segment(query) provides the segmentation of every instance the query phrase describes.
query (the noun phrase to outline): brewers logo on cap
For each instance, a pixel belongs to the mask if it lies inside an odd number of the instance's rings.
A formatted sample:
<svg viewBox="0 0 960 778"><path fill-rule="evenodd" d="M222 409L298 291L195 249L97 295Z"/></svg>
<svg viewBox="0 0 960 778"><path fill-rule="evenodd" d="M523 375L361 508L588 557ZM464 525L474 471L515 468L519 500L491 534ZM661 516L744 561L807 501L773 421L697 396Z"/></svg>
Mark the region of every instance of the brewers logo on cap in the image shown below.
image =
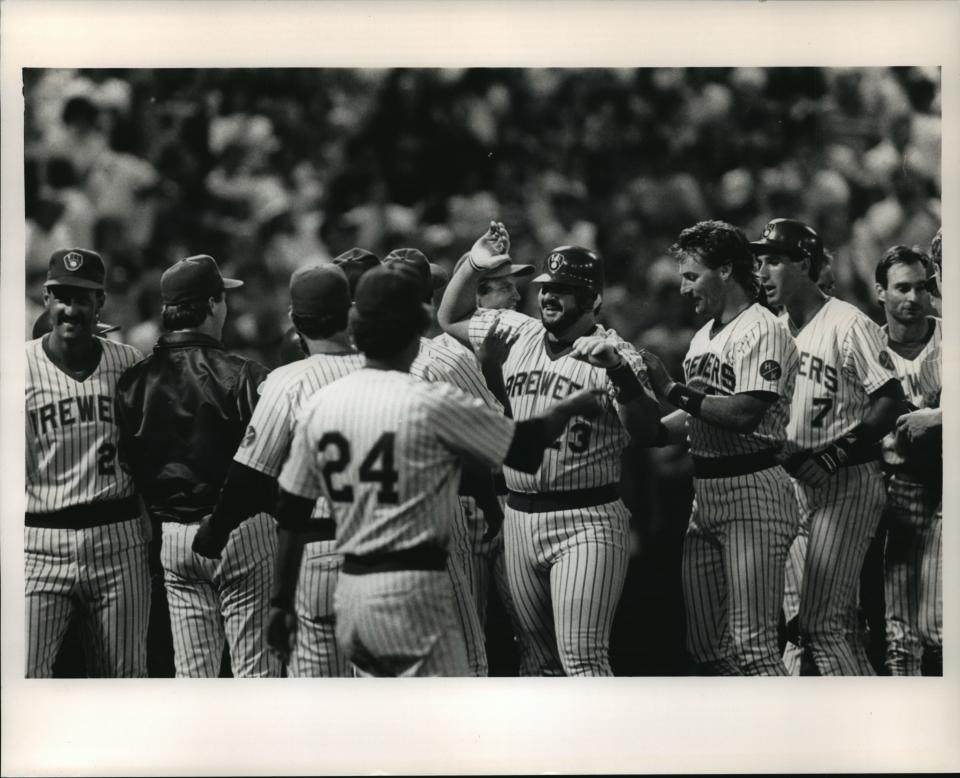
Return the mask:
<svg viewBox="0 0 960 778"><path fill-rule="evenodd" d="M549 255L547 259L547 265L550 272L556 272L560 267L563 262L564 258L562 254L557 252L554 252Z"/></svg>
<svg viewBox="0 0 960 778"><path fill-rule="evenodd" d="M79 252L71 251L64 255L63 261L66 268L71 271L77 271L83 264L83 256Z"/></svg>

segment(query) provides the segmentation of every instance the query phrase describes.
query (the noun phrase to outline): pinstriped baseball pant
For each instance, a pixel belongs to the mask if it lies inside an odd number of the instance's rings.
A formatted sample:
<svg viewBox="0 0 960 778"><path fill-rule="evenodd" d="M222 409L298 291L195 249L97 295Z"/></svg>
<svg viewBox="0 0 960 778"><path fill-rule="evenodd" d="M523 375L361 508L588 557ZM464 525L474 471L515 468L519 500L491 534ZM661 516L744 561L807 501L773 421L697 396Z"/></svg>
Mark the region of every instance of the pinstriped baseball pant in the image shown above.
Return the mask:
<svg viewBox="0 0 960 778"><path fill-rule="evenodd" d="M611 676L609 644L614 615L624 586L629 559L629 513L621 500L607 504L547 513L527 513L506 507L503 531L508 583L516 611L522 646L520 675Z"/></svg>
<svg viewBox="0 0 960 778"><path fill-rule="evenodd" d="M453 589L455 613L463 635L468 659L469 675L476 677L486 677L488 672L484 630L477 601L475 576L479 573L475 552L471 547L470 528L468 524L473 517L468 512L465 500L474 501L470 498L459 497L451 522L449 552L447 559L447 569Z"/></svg>
<svg viewBox="0 0 960 778"><path fill-rule="evenodd" d="M290 677L351 677L352 673L347 658L337 642L335 632L336 622L334 604L334 595L343 561L341 555L334 553L335 541L312 541L305 545L296 595L297 634L295 647L291 653L288 669Z"/></svg>
<svg viewBox="0 0 960 778"><path fill-rule="evenodd" d="M941 495L930 488L891 474L887 479L887 505L888 533L885 550L886 652L885 665L892 675L920 675L923 648L942 646L942 512Z"/></svg>
<svg viewBox="0 0 960 778"><path fill-rule="evenodd" d="M52 678L53 663L67 631L73 610L79 608L84 617L86 673L91 677L147 677L146 642L150 603L150 584L146 537L141 520L135 519L83 529L59 529L24 527L26 624L27 634L26 677Z"/></svg>
<svg viewBox="0 0 960 778"><path fill-rule="evenodd" d="M469 675L467 656L462 633L455 614L454 598L449 574L445 571L403 570L356 575L341 573L335 594L337 640L359 676L392 677L461 677Z"/></svg>
<svg viewBox="0 0 960 778"><path fill-rule="evenodd" d="M843 467L821 488L797 482L796 492L801 514L800 532L791 548L787 566L784 610L787 621L798 614L804 659L800 674L839 675L870 675L874 673L863 646L853 631L853 615L863 561L881 517L886 498L881 471L878 462Z"/></svg>
<svg viewBox="0 0 960 778"><path fill-rule="evenodd" d="M709 674L749 675L786 675L780 656L777 630L783 594L784 570L788 550L796 534L799 520L791 480L779 466L746 475L694 480L695 498L682 552L682 582L686 609L687 645L691 657Z"/></svg>
<svg viewBox="0 0 960 778"><path fill-rule="evenodd" d="M207 559L194 553L190 547L199 525L164 522L161 555L170 613L176 677L218 677L221 667L222 653L225 640L229 645L232 669L234 677L276 677L280 675L280 664L268 649L265 636L277 541L275 520L263 512L243 522L232 532L220 559Z"/></svg>

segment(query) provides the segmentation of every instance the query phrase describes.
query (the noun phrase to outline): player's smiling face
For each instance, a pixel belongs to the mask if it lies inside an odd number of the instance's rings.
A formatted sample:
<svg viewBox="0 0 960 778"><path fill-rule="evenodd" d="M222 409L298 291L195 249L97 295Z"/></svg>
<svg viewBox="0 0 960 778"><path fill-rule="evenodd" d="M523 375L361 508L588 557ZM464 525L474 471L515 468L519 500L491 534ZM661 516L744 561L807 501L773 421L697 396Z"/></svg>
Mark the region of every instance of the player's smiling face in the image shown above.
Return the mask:
<svg viewBox="0 0 960 778"><path fill-rule="evenodd" d="M806 264L795 261L786 256L780 255L760 255L758 259L758 275L769 304L778 306L786 305L789 298L802 276L806 275Z"/></svg>
<svg viewBox="0 0 960 778"><path fill-rule="evenodd" d="M515 282L510 276L505 278L493 279L481 282L478 293L478 299L479 307L494 309L515 309L520 299L520 295Z"/></svg>
<svg viewBox="0 0 960 778"><path fill-rule="evenodd" d="M877 285L878 298L889 316L905 324L910 324L922 320L926 315L929 303L929 296L926 270L920 263L912 264L897 263L890 266L888 270L886 290Z"/></svg>
<svg viewBox="0 0 960 778"><path fill-rule="evenodd" d="M696 313L707 318L719 318L723 311L725 300L725 285L719 269L711 269L703 263L698 255L691 253L687 253L682 256L679 262L679 271L681 279L681 295L690 297L693 302Z"/></svg>
<svg viewBox="0 0 960 778"><path fill-rule="evenodd" d="M581 305L577 298L575 287L569 285L556 283L545 283L540 286L538 297L542 322L546 330L555 335L559 335L570 329L574 325L589 311Z"/></svg>
<svg viewBox="0 0 960 778"><path fill-rule="evenodd" d="M97 316L103 304L103 293L95 290L63 285L54 285L44 289L43 296L44 304L49 313L52 329L57 338L67 341L92 337L96 326Z"/></svg>

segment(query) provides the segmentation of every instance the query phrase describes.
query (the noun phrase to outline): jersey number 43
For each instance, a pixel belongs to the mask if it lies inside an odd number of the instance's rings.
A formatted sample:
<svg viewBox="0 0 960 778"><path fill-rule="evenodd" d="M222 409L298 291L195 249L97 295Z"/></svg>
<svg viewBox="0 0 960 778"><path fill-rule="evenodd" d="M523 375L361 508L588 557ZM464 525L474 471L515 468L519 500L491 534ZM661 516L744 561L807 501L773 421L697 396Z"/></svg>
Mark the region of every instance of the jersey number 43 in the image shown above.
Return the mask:
<svg viewBox="0 0 960 778"><path fill-rule="evenodd" d="M380 436L361 461L358 472L360 483L378 483L380 488L376 491L377 499L380 504L397 504L400 498L395 486L400 478L394 463L395 432L385 432ZM354 502L354 490L352 485L346 484L338 488L334 484L334 477L344 472L352 462L352 451L351 444L341 432L326 432L318 442L318 451L322 453L325 461L322 472L331 499L337 502Z"/></svg>

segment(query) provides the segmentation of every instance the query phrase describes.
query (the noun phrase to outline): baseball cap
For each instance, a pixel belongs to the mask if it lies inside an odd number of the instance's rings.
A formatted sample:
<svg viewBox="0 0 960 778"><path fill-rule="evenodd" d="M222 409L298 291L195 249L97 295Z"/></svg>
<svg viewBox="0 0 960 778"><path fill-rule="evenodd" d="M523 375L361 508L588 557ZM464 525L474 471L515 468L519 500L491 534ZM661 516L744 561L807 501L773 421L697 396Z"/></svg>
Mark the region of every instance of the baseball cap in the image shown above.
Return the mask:
<svg viewBox="0 0 960 778"><path fill-rule="evenodd" d="M105 274L105 267L102 257L95 251L79 248L60 249L53 252L50 259L45 287L60 285L99 290L104 290Z"/></svg>
<svg viewBox="0 0 960 778"><path fill-rule="evenodd" d="M435 280L441 278L438 272L443 272L441 268L431 263L421 251L415 248L399 248L391 251L384 259L384 265L402 264L415 272L421 281L421 287L420 298L425 301L432 301L433 291L438 285Z"/></svg>
<svg viewBox="0 0 960 778"><path fill-rule="evenodd" d="M327 316L346 313L349 309L351 304L349 283L346 275L342 269L334 265L303 267L294 272L290 279L289 288L292 314L299 316Z"/></svg>
<svg viewBox="0 0 960 778"><path fill-rule="evenodd" d="M534 265L528 264L523 264L507 263L500 267L483 272L481 276L482 279L496 279L508 277L521 277L532 275L535 271ZM464 262L469 258L469 252L465 252L457 261L454 267L454 273L456 273Z"/></svg>
<svg viewBox="0 0 960 778"><path fill-rule="evenodd" d="M786 256L794 259L815 258L823 259L824 251L821 238L813 228L797 220L780 218L771 221L765 226L760 240L749 243L754 255L772 254Z"/></svg>
<svg viewBox="0 0 960 778"><path fill-rule="evenodd" d="M218 296L223 290L242 287L243 281L223 277L216 262L211 256L202 254L189 257L179 261L166 270L162 275L160 283L162 303L169 305L174 305Z"/></svg>
<svg viewBox="0 0 960 778"><path fill-rule="evenodd" d="M543 273L532 280L531 283L555 283L587 288L597 291L601 291L604 284L604 273L602 261L595 252L580 246L561 246L552 250L547 256Z"/></svg>
<svg viewBox="0 0 960 778"><path fill-rule="evenodd" d="M355 247L346 251L334 258L333 263L342 269L346 275L349 285L351 299L355 298L356 286L361 276L369 270L381 264L379 259L374 253L362 248Z"/></svg>

